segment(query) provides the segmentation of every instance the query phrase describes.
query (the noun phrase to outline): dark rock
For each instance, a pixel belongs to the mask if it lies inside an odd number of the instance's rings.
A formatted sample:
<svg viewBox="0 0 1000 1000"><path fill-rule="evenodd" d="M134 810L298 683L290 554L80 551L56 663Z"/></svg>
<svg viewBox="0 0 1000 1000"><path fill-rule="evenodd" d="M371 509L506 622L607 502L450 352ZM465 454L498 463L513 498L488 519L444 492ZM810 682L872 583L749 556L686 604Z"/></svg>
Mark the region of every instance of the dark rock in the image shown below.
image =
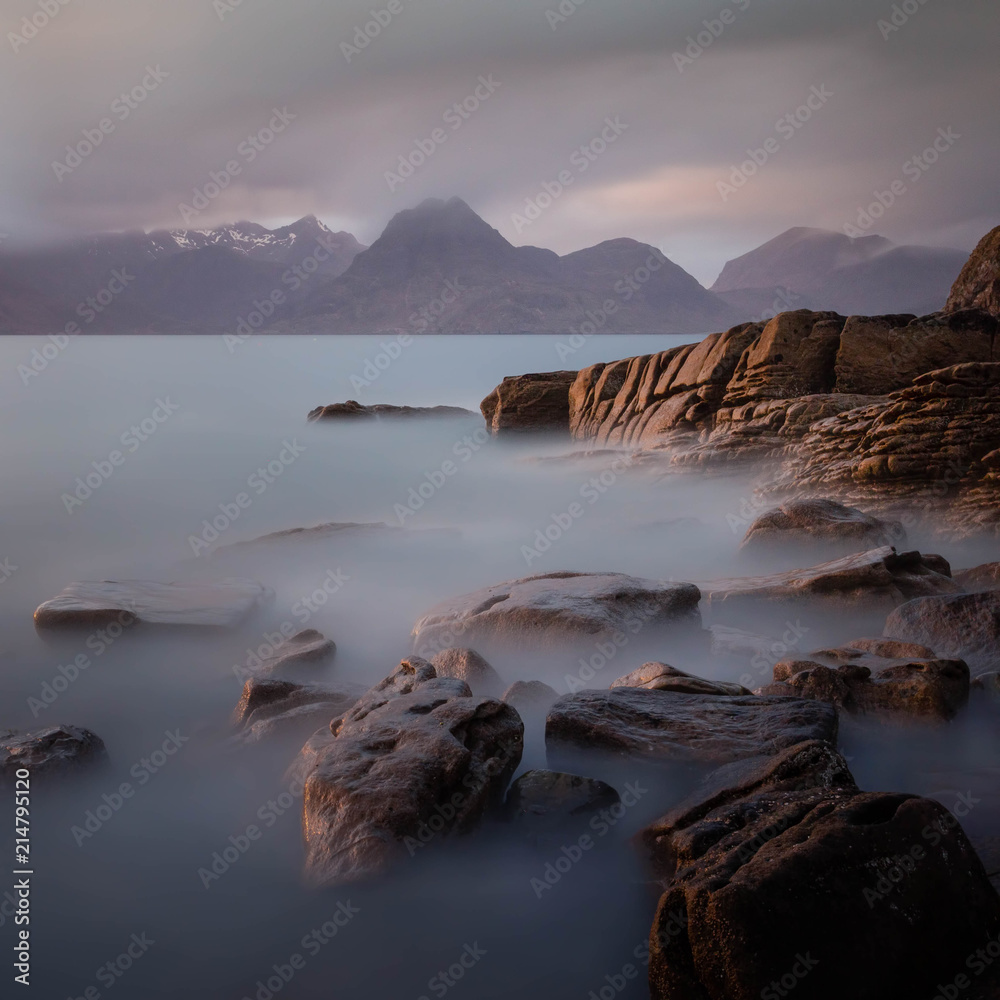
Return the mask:
<svg viewBox="0 0 1000 1000"><path fill-rule="evenodd" d="M1000 589L1000 561L981 565L954 573L954 578L959 585L968 592L979 592Z"/></svg>
<svg viewBox="0 0 1000 1000"><path fill-rule="evenodd" d="M503 693L502 700L514 707L522 715L527 712L546 712L560 697L558 692L545 683L538 681L516 681Z"/></svg>
<svg viewBox="0 0 1000 1000"><path fill-rule="evenodd" d="M12 733L0 734L0 787L14 787L16 771L27 768L33 778L65 778L85 769L103 766L109 762L105 744L97 735L88 729L63 725L57 725L26 734Z"/></svg>
<svg viewBox="0 0 1000 1000"><path fill-rule="evenodd" d="M507 819L526 826L535 835L553 832L581 818L586 821L601 810L619 804L620 797L614 788L600 780L549 770L534 770L523 773L511 786L506 801Z"/></svg>
<svg viewBox="0 0 1000 1000"><path fill-rule="evenodd" d="M270 596L269 590L254 582L230 580L220 584L191 582L165 584L145 581L113 581L72 583L54 598L41 604L33 615L37 628L63 627L99 627L117 623L124 626L137 622L189 626L234 627Z"/></svg>
<svg viewBox="0 0 1000 1000"><path fill-rule="evenodd" d="M774 752L808 739L836 740L837 712L831 705L797 698L684 694L635 688L616 688L610 691L585 691L562 697L550 710L546 725L546 742L551 751L565 745L658 761L700 761L721 763L759 754L764 747Z"/></svg>
<svg viewBox="0 0 1000 1000"><path fill-rule="evenodd" d="M874 640L855 640L840 648L816 651L799 660L782 660L774 666L773 681L787 686L797 696L828 701L851 713L881 715L897 718L952 719L967 702L969 694L969 668L961 659L939 659L932 651L915 644Z"/></svg>
<svg viewBox="0 0 1000 1000"><path fill-rule="evenodd" d="M712 776L699 794L648 828L641 837L664 888L650 935L649 991L654 1000L683 997L704 1000L755 1000L777 994L774 984L813 1000L881 1000L885 997L928 997L969 967L965 960L1000 932L1000 899L987 879L983 866L955 818L936 802L903 794L858 792L843 759L822 744L805 743L768 759L744 761Z"/></svg>
<svg viewBox="0 0 1000 1000"><path fill-rule="evenodd" d="M907 537L901 522L882 520L827 498L787 502L757 518L747 531L740 548L744 552L770 552L789 547L796 556L819 549L834 550L844 555L889 545L902 545Z"/></svg>
<svg viewBox="0 0 1000 1000"><path fill-rule="evenodd" d="M631 626L655 626L674 625L693 630L700 628L699 589L692 585L644 580L621 574L592 574L562 572L530 577L495 585L451 600L430 611L415 624L413 631L414 648L423 656L453 646L458 637L479 648L485 643L501 643L510 647L527 649L608 638Z"/></svg>
<svg viewBox="0 0 1000 1000"><path fill-rule="evenodd" d="M569 426L569 391L578 373L570 371L560 371L506 377L481 404L481 410L489 430L495 435L528 431L547 431L567 434Z"/></svg>
<svg viewBox="0 0 1000 1000"><path fill-rule="evenodd" d="M496 700L473 698L465 682L435 677L432 665L412 657L331 725L331 734L316 734L305 747L295 770L305 778L303 825L307 851L306 870L313 883L330 886L383 874L400 856L411 855L436 837L472 831L490 810L499 808L508 782L520 762L524 728L514 708Z"/></svg>
<svg viewBox="0 0 1000 1000"><path fill-rule="evenodd" d="M458 679L464 681L476 697L500 697L504 687L503 681L488 661L472 649L460 648L450 648L442 651L434 656L431 662L438 677Z"/></svg>
<svg viewBox="0 0 1000 1000"><path fill-rule="evenodd" d="M648 662L630 673L612 682L610 686L613 689L620 687L643 688L647 690L670 691L677 693L732 696L750 695L750 691L738 684L704 679L681 671L667 664L658 662Z"/></svg>
<svg viewBox="0 0 1000 1000"><path fill-rule="evenodd" d="M307 416L309 422L332 420L375 420L389 418L434 417L457 418L475 417L474 413L463 408L450 406L416 407L383 404L363 405L353 400L349 400L344 403L332 404L315 408Z"/></svg>
<svg viewBox="0 0 1000 1000"><path fill-rule="evenodd" d="M887 636L932 647L941 656L965 659L975 675L1000 666L1000 591L984 592L938 597L926 597L910 601L895 609L887 618L884 631Z"/></svg>

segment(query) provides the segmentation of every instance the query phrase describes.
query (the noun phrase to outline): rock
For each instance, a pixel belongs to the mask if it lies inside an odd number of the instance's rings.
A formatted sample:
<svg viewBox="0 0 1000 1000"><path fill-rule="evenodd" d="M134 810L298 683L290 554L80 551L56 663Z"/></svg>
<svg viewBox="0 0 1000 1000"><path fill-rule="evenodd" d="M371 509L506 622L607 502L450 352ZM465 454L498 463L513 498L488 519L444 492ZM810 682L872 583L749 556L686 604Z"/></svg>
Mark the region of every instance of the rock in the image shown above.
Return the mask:
<svg viewBox="0 0 1000 1000"><path fill-rule="evenodd" d="M259 665L247 669L254 676L260 678L280 677L289 680L298 680L315 674L323 667L332 662L336 654L336 644L314 629L305 629L291 636L274 646L272 655L259 660Z"/></svg>
<svg viewBox="0 0 1000 1000"><path fill-rule="evenodd" d="M977 592L1000 589L1000 562L993 562L953 573L956 582L965 590L971 592Z"/></svg>
<svg viewBox="0 0 1000 1000"><path fill-rule="evenodd" d="M945 309L950 312L968 309L984 310L996 317L1000 317L1000 225L983 238L977 246L953 286Z"/></svg>
<svg viewBox="0 0 1000 1000"><path fill-rule="evenodd" d="M56 725L32 733L22 734L11 732L0 734L0 787L14 787L18 769L28 769L31 778L64 778L83 770L104 766L109 762L104 742L94 733L88 729L64 725Z"/></svg>
<svg viewBox="0 0 1000 1000"><path fill-rule="evenodd" d="M512 648L532 650L585 640L598 641L630 628L673 625L694 630L700 629L699 590L693 585L651 581L620 574L592 574L560 572L526 578L499 584L453 599L434 608L413 626L413 646L424 656L452 646L459 637L480 648L482 643L500 643Z"/></svg>
<svg viewBox="0 0 1000 1000"><path fill-rule="evenodd" d="M232 723L236 733L232 743L239 745L249 745L278 734L305 729L313 729L343 715L366 692L363 687L348 684L335 689L315 684L300 684L285 680L270 678L252 678L245 683L241 698L233 714Z"/></svg>
<svg viewBox="0 0 1000 1000"><path fill-rule="evenodd" d="M547 431L565 434L569 426L569 391L578 373L570 371L559 371L506 377L480 405L488 429L494 435L528 431Z"/></svg>
<svg viewBox="0 0 1000 1000"><path fill-rule="evenodd" d="M435 655L431 661L437 676L462 680L467 684L476 697L500 697L504 687L503 681L492 666L474 650L462 648L448 648Z"/></svg>
<svg viewBox="0 0 1000 1000"><path fill-rule="evenodd" d="M401 406L386 404L363 405L351 399L343 403L332 404L315 408L307 416L309 422L332 420L374 420L407 417L426 417L464 418L476 416L473 412L460 407L448 406L420 407Z"/></svg>
<svg viewBox="0 0 1000 1000"><path fill-rule="evenodd" d="M873 714L897 718L949 720L968 702L970 677L967 664L962 659L940 659L931 651L918 645L872 640L855 640L842 647L812 652L807 658L782 660L773 667L774 682L785 685L797 696L828 701L853 714Z"/></svg>
<svg viewBox="0 0 1000 1000"><path fill-rule="evenodd" d="M664 663L648 662L630 673L619 678L611 683L610 688L626 687L641 688L658 691L671 691L677 693L733 696L750 695L750 691L738 684L726 682L706 680L684 672Z"/></svg>
<svg viewBox="0 0 1000 1000"><path fill-rule="evenodd" d="M903 794L858 792L843 759L821 743L805 743L768 758L744 761L712 776L700 793L648 828L641 837L664 888L650 934L649 993L654 1000L695 996L702 1000L752 1000L794 990L810 1000L881 1000L885 997L929 997L969 967L965 960L1000 932L1000 899L987 879L983 866L955 818L937 802Z"/></svg>
<svg viewBox="0 0 1000 1000"><path fill-rule="evenodd" d="M549 770L534 770L523 773L511 786L506 801L506 818L527 827L535 836L554 832L576 821L585 823L602 809L609 808L620 803L620 797L614 788L600 780Z"/></svg>
<svg viewBox="0 0 1000 1000"><path fill-rule="evenodd" d="M565 745L662 762L674 760L721 763L759 754L764 747L774 752L807 739L835 740L837 729L837 714L833 706L821 702L781 697L728 697L619 687L609 691L585 691L562 697L550 710L546 725L546 742L551 752Z"/></svg>
<svg viewBox="0 0 1000 1000"><path fill-rule="evenodd" d="M247 581L230 580L223 583L184 582L167 584L143 581L113 581L72 583L54 598L41 604L33 614L37 628L68 627L97 627L118 624L124 626L137 622L189 626L234 627L271 596L269 591L259 584Z"/></svg>
<svg viewBox="0 0 1000 1000"><path fill-rule="evenodd" d="M499 809L505 789L521 758L524 728L514 708L496 700L474 698L464 681L435 677L431 664L413 657L363 697L345 716L331 724L331 734L316 734L305 747L297 771L305 777L303 825L307 853L306 872L317 885L331 886L383 874L395 861L438 837L472 831L492 809Z"/></svg>
<svg viewBox="0 0 1000 1000"><path fill-rule="evenodd" d="M834 550L842 555L906 543L906 533L900 521L885 521L830 499L788 501L757 518L749 528L740 546L741 552L764 553L790 548L795 555L807 554L816 550Z"/></svg>
<svg viewBox="0 0 1000 1000"><path fill-rule="evenodd" d="M996 701L1000 701L1000 672L992 671L977 676L970 682L970 694L983 695L987 696Z"/></svg>
<svg viewBox="0 0 1000 1000"><path fill-rule="evenodd" d="M712 615L759 614L760 605L792 611L810 606L831 610L837 609L887 612L908 600L923 595L954 594L962 589L952 579L941 572L948 565L938 557L924 557L918 552L897 553L891 546L883 547L834 560L805 569L702 584Z"/></svg>
<svg viewBox="0 0 1000 1000"><path fill-rule="evenodd" d="M516 681L503 693L502 700L510 705L523 715L527 712L546 712L560 697L557 691L547 684L537 681Z"/></svg>
<svg viewBox="0 0 1000 1000"><path fill-rule="evenodd" d="M925 597L907 602L890 613L883 632L886 636L931 647L941 656L964 659L974 674L997 668L1000 664L1000 591L986 591L975 593L936 597Z"/></svg>

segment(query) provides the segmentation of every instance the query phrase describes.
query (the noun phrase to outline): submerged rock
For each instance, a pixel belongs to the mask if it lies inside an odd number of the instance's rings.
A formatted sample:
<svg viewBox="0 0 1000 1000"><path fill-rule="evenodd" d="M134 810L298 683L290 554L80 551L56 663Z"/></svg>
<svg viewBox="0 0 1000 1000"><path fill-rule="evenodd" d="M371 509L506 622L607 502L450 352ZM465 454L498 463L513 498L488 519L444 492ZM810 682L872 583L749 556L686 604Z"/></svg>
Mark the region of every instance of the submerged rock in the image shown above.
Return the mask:
<svg viewBox="0 0 1000 1000"><path fill-rule="evenodd" d="M651 581L620 574L593 574L562 572L536 576L494 585L443 603L421 618L413 628L414 648L423 655L453 646L459 636L477 647L483 641L532 650L544 646L608 638L627 629L634 631L645 627L675 625L695 630L700 628L699 591L694 585Z"/></svg>
<svg viewBox="0 0 1000 1000"><path fill-rule="evenodd" d="M621 799L614 788L600 780L549 770L533 770L524 773L511 785L506 802L506 814L508 819L523 826L536 836L554 832L576 820L588 820L600 810L617 805Z"/></svg>
<svg viewBox="0 0 1000 1000"><path fill-rule="evenodd" d="M309 413L307 418L311 423L316 421L364 419L375 420L386 418L417 417L475 417L473 412L460 407L449 406L415 407L384 404L363 405L353 399L346 402L317 407Z"/></svg>
<svg viewBox="0 0 1000 1000"><path fill-rule="evenodd" d="M494 668L474 650L465 648L448 648L435 655L431 661L437 676L461 680L467 683L474 695L485 697L502 697L504 683Z"/></svg>
<svg viewBox="0 0 1000 1000"><path fill-rule="evenodd" d="M789 694L831 702L849 713L880 715L901 718L952 719L968 701L970 678L968 665L962 660L937 658L933 651L919 645L875 640L855 640L842 647L812 652L807 658L782 660L774 666L773 677ZM768 693L778 693L778 687L763 689Z"/></svg>
<svg viewBox="0 0 1000 1000"><path fill-rule="evenodd" d="M56 725L32 733L22 734L11 732L0 734L0 786L14 786L18 769L28 769L32 778L68 777L81 770L103 766L109 762L105 743L91 730L72 726Z"/></svg>
<svg viewBox="0 0 1000 1000"><path fill-rule="evenodd" d="M895 609L887 618L884 630L886 636L931 647L942 656L964 659L975 674L997 668L1000 664L1000 591L992 591L915 599Z"/></svg>
<svg viewBox="0 0 1000 1000"><path fill-rule="evenodd" d="M947 564L941 557L912 552L897 553L891 546L883 547L834 560L811 567L756 577L749 577L703 584L712 614L746 613L763 604L775 607L803 607L810 604L832 609L873 611L882 610L886 612L917 596L958 593L962 589L950 577Z"/></svg>
<svg viewBox="0 0 1000 1000"><path fill-rule="evenodd" d="M787 502L757 518L749 528L740 547L741 552L764 553L790 549L797 555L818 550L835 550L845 554L867 551L884 546L894 546L905 542L906 532L900 522L882 520L830 499L813 499Z"/></svg>
<svg viewBox="0 0 1000 1000"><path fill-rule="evenodd" d="M366 690L359 685L347 684L334 688L316 684L301 684L274 678L252 678L245 683L241 698L233 713L232 724L237 731L233 741L237 745L249 745L278 734L313 729L341 715L357 702Z"/></svg>
<svg viewBox="0 0 1000 1000"><path fill-rule="evenodd" d="M498 435L528 431L548 431L566 434L569 428L569 391L578 373L569 371L560 371L506 377L480 405L488 430L494 435Z"/></svg>
<svg viewBox="0 0 1000 1000"><path fill-rule="evenodd" d="M650 935L649 991L654 1000L694 997L704 1000L753 1000L794 990L811 1000L882 1000L886 997L929 997L963 971L970 983L968 958L1000 934L1000 899L988 880L983 866L955 818L938 803L910 795L859 792L842 758L826 745L814 742L797 745L775 756L740 762L711 775L700 792L644 831L640 838L664 887Z"/></svg>
<svg viewBox="0 0 1000 1000"><path fill-rule="evenodd" d="M432 665L414 656L368 693L324 734L316 734L306 745L296 772L306 779L303 818L307 874L315 884L330 886L380 875L401 857L411 856L436 837L469 832L492 810L500 808L508 782L519 764L523 745L523 724L514 709L498 700L474 698L464 681L435 677Z"/></svg>
<svg viewBox="0 0 1000 1000"><path fill-rule="evenodd" d="M735 696L752 694L740 684L707 680L684 672L667 664L658 662L648 662L628 674L613 681L610 686L612 689L622 687L643 688L647 690L670 691L678 693Z"/></svg>
<svg viewBox="0 0 1000 1000"><path fill-rule="evenodd" d="M546 743L551 752L565 746L642 758L657 762L681 761L726 762L761 753L763 749L773 752L809 739L836 740L838 714L832 705L800 698L685 694L620 686L610 691L585 691L562 697L550 710L546 724Z"/></svg>
<svg viewBox="0 0 1000 1000"><path fill-rule="evenodd" d="M300 680L313 675L332 662L336 654L336 644L315 629L304 629L274 646L272 654L266 658L254 657L253 664L246 668L247 673L259 678L279 677L288 680Z"/></svg>
<svg viewBox="0 0 1000 1000"><path fill-rule="evenodd" d="M136 622L189 626L234 627L271 596L267 588L250 581L229 580L221 583L186 582L180 583L162 583L143 581L90 581L71 584L55 597L39 606L34 614L35 625L40 628L63 627L96 627L117 624L124 626Z"/></svg>

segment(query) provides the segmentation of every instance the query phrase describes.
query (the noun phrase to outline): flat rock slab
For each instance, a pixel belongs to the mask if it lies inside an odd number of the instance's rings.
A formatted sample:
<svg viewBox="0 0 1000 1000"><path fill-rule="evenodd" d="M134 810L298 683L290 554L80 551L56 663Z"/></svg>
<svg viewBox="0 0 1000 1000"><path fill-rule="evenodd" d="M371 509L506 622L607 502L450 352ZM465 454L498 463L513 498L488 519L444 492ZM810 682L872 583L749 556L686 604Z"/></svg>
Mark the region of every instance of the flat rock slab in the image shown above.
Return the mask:
<svg viewBox="0 0 1000 1000"><path fill-rule="evenodd" d="M307 419L311 422L333 420L352 420L356 419L369 420L422 417L473 418L478 415L464 408L442 405L431 407L415 407L384 404L363 405L353 399L345 402L318 407L309 413Z"/></svg>
<svg viewBox="0 0 1000 1000"><path fill-rule="evenodd" d="M31 777L68 777L80 770L104 765L109 761L104 742L90 730L72 726L58 725L27 734L8 733L0 735L0 787L15 785L15 773L22 768L31 771Z"/></svg>
<svg viewBox="0 0 1000 1000"><path fill-rule="evenodd" d="M92 627L118 623L124 625L135 622L188 626L234 627L270 597L270 590L252 581L231 580L220 583L163 583L144 581L92 581L73 583L54 598L40 605L34 615L35 627Z"/></svg>
<svg viewBox="0 0 1000 1000"><path fill-rule="evenodd" d="M773 753L802 741L818 739L835 742L837 731L836 708L823 702L779 696L727 696L688 694L623 687L607 691L585 691L563 697L550 710L546 724L546 745L551 749L567 746L665 762L681 761L722 763L765 753Z"/></svg>
<svg viewBox="0 0 1000 1000"><path fill-rule="evenodd" d="M932 647L939 656L962 658L967 662L974 675L1000 667L1000 591L991 590L975 593L915 599L903 604L888 615L884 629L884 636Z"/></svg>
<svg viewBox="0 0 1000 1000"><path fill-rule="evenodd" d="M913 598L930 595L961 593L962 588L950 576L950 569L941 557L914 552L898 553L890 545L804 568L763 576L739 578L702 584L708 604L714 613L751 611L762 603L776 606L820 603L829 608L869 611L880 609L888 611Z"/></svg>
<svg viewBox="0 0 1000 1000"><path fill-rule="evenodd" d="M969 970L966 960L1000 933L1000 900L957 820L939 803L910 795L858 791L842 758L820 743L806 743L767 760L745 761L709 777L700 792L647 829L640 837L664 889L650 935L649 979L651 1000L755 1000L784 993L814 1000L875 1000L940 996L939 984L953 984L958 973Z"/></svg>
<svg viewBox="0 0 1000 1000"><path fill-rule="evenodd" d="M590 574L564 572L536 576L494 585L450 600L429 611L413 628L414 648L422 655L462 643L477 646L480 642L501 644L535 651L540 645L554 645L607 638L626 630L667 625L680 625L700 630L699 589L692 584L652 581L619 574Z"/></svg>

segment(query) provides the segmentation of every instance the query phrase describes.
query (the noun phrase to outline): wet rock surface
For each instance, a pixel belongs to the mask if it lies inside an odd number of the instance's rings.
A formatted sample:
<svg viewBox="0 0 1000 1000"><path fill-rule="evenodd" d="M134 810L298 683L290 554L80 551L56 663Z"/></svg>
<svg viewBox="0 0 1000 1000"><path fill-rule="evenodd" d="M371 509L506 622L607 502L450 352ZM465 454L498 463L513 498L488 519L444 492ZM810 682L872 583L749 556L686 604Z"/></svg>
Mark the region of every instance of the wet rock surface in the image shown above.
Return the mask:
<svg viewBox="0 0 1000 1000"><path fill-rule="evenodd" d="M541 836L554 833L576 819L588 820L602 808L608 808L619 803L620 797L613 787L600 780L562 772L541 769L526 772L513 782L507 796L505 811L508 820L517 824L534 836Z"/></svg>
<svg viewBox="0 0 1000 1000"><path fill-rule="evenodd" d="M788 693L830 702L851 714L872 714L901 720L912 719L950 720L969 700L970 670L964 660L938 658L932 650L914 644L873 640L855 640L842 647L812 652L806 658L782 660L774 666L773 676L776 686L763 688L763 693Z"/></svg>
<svg viewBox="0 0 1000 1000"><path fill-rule="evenodd" d="M650 989L652 998L696 997L700 1000L749 1000L793 990L814 999L932 996L940 983L954 984L956 973L970 968L966 959L1000 933L1000 901L980 861L955 818L935 801L902 794L859 792L843 759L825 744L810 741L769 758L743 761L713 774L697 794L644 831L640 839L664 888L650 934Z"/></svg>
<svg viewBox="0 0 1000 1000"><path fill-rule="evenodd" d="M232 580L219 583L161 583L145 581L90 581L70 584L56 597L40 605L33 616L37 628L71 627L86 628L117 624L123 626L137 622L185 626L234 627L271 596L265 587L253 582Z"/></svg>
<svg viewBox="0 0 1000 1000"><path fill-rule="evenodd" d="M76 773L106 765L109 761L105 745L101 738L88 729L64 725L56 725L24 734L10 732L0 735L0 787L14 787L16 771L27 768L32 778L68 778Z"/></svg>
<svg viewBox="0 0 1000 1000"><path fill-rule="evenodd" d="M837 714L833 706L822 702L778 696L729 696L674 693L621 686L610 691L585 691L562 697L550 710L546 723L546 744L552 754L569 747L640 758L656 762L693 761L722 763L760 754L765 747L770 753L809 739L836 740Z"/></svg>
<svg viewBox="0 0 1000 1000"><path fill-rule="evenodd" d="M435 677L432 665L412 657L331 725L331 734L316 734L303 750L305 789L303 828L307 851L306 870L312 883L328 886L376 876L436 838L474 829L489 812L500 807L505 789L520 760L524 727L514 708L493 699L474 698L463 681Z"/></svg>
<svg viewBox="0 0 1000 1000"><path fill-rule="evenodd" d="M699 589L693 585L645 580L621 574L565 573L548 574L502 583L451 600L433 609L416 623L413 630L414 648L422 655L453 646L457 637L478 647L483 643L500 643L510 647L529 649L611 636L631 627L675 626L693 631L700 629Z"/></svg>
<svg viewBox="0 0 1000 1000"><path fill-rule="evenodd" d="M621 687L642 688L647 690L670 691L677 693L733 696L750 695L750 691L738 684L728 682L707 680L679 670L667 664L658 662L648 662L628 674L613 681L610 686L613 689Z"/></svg>

